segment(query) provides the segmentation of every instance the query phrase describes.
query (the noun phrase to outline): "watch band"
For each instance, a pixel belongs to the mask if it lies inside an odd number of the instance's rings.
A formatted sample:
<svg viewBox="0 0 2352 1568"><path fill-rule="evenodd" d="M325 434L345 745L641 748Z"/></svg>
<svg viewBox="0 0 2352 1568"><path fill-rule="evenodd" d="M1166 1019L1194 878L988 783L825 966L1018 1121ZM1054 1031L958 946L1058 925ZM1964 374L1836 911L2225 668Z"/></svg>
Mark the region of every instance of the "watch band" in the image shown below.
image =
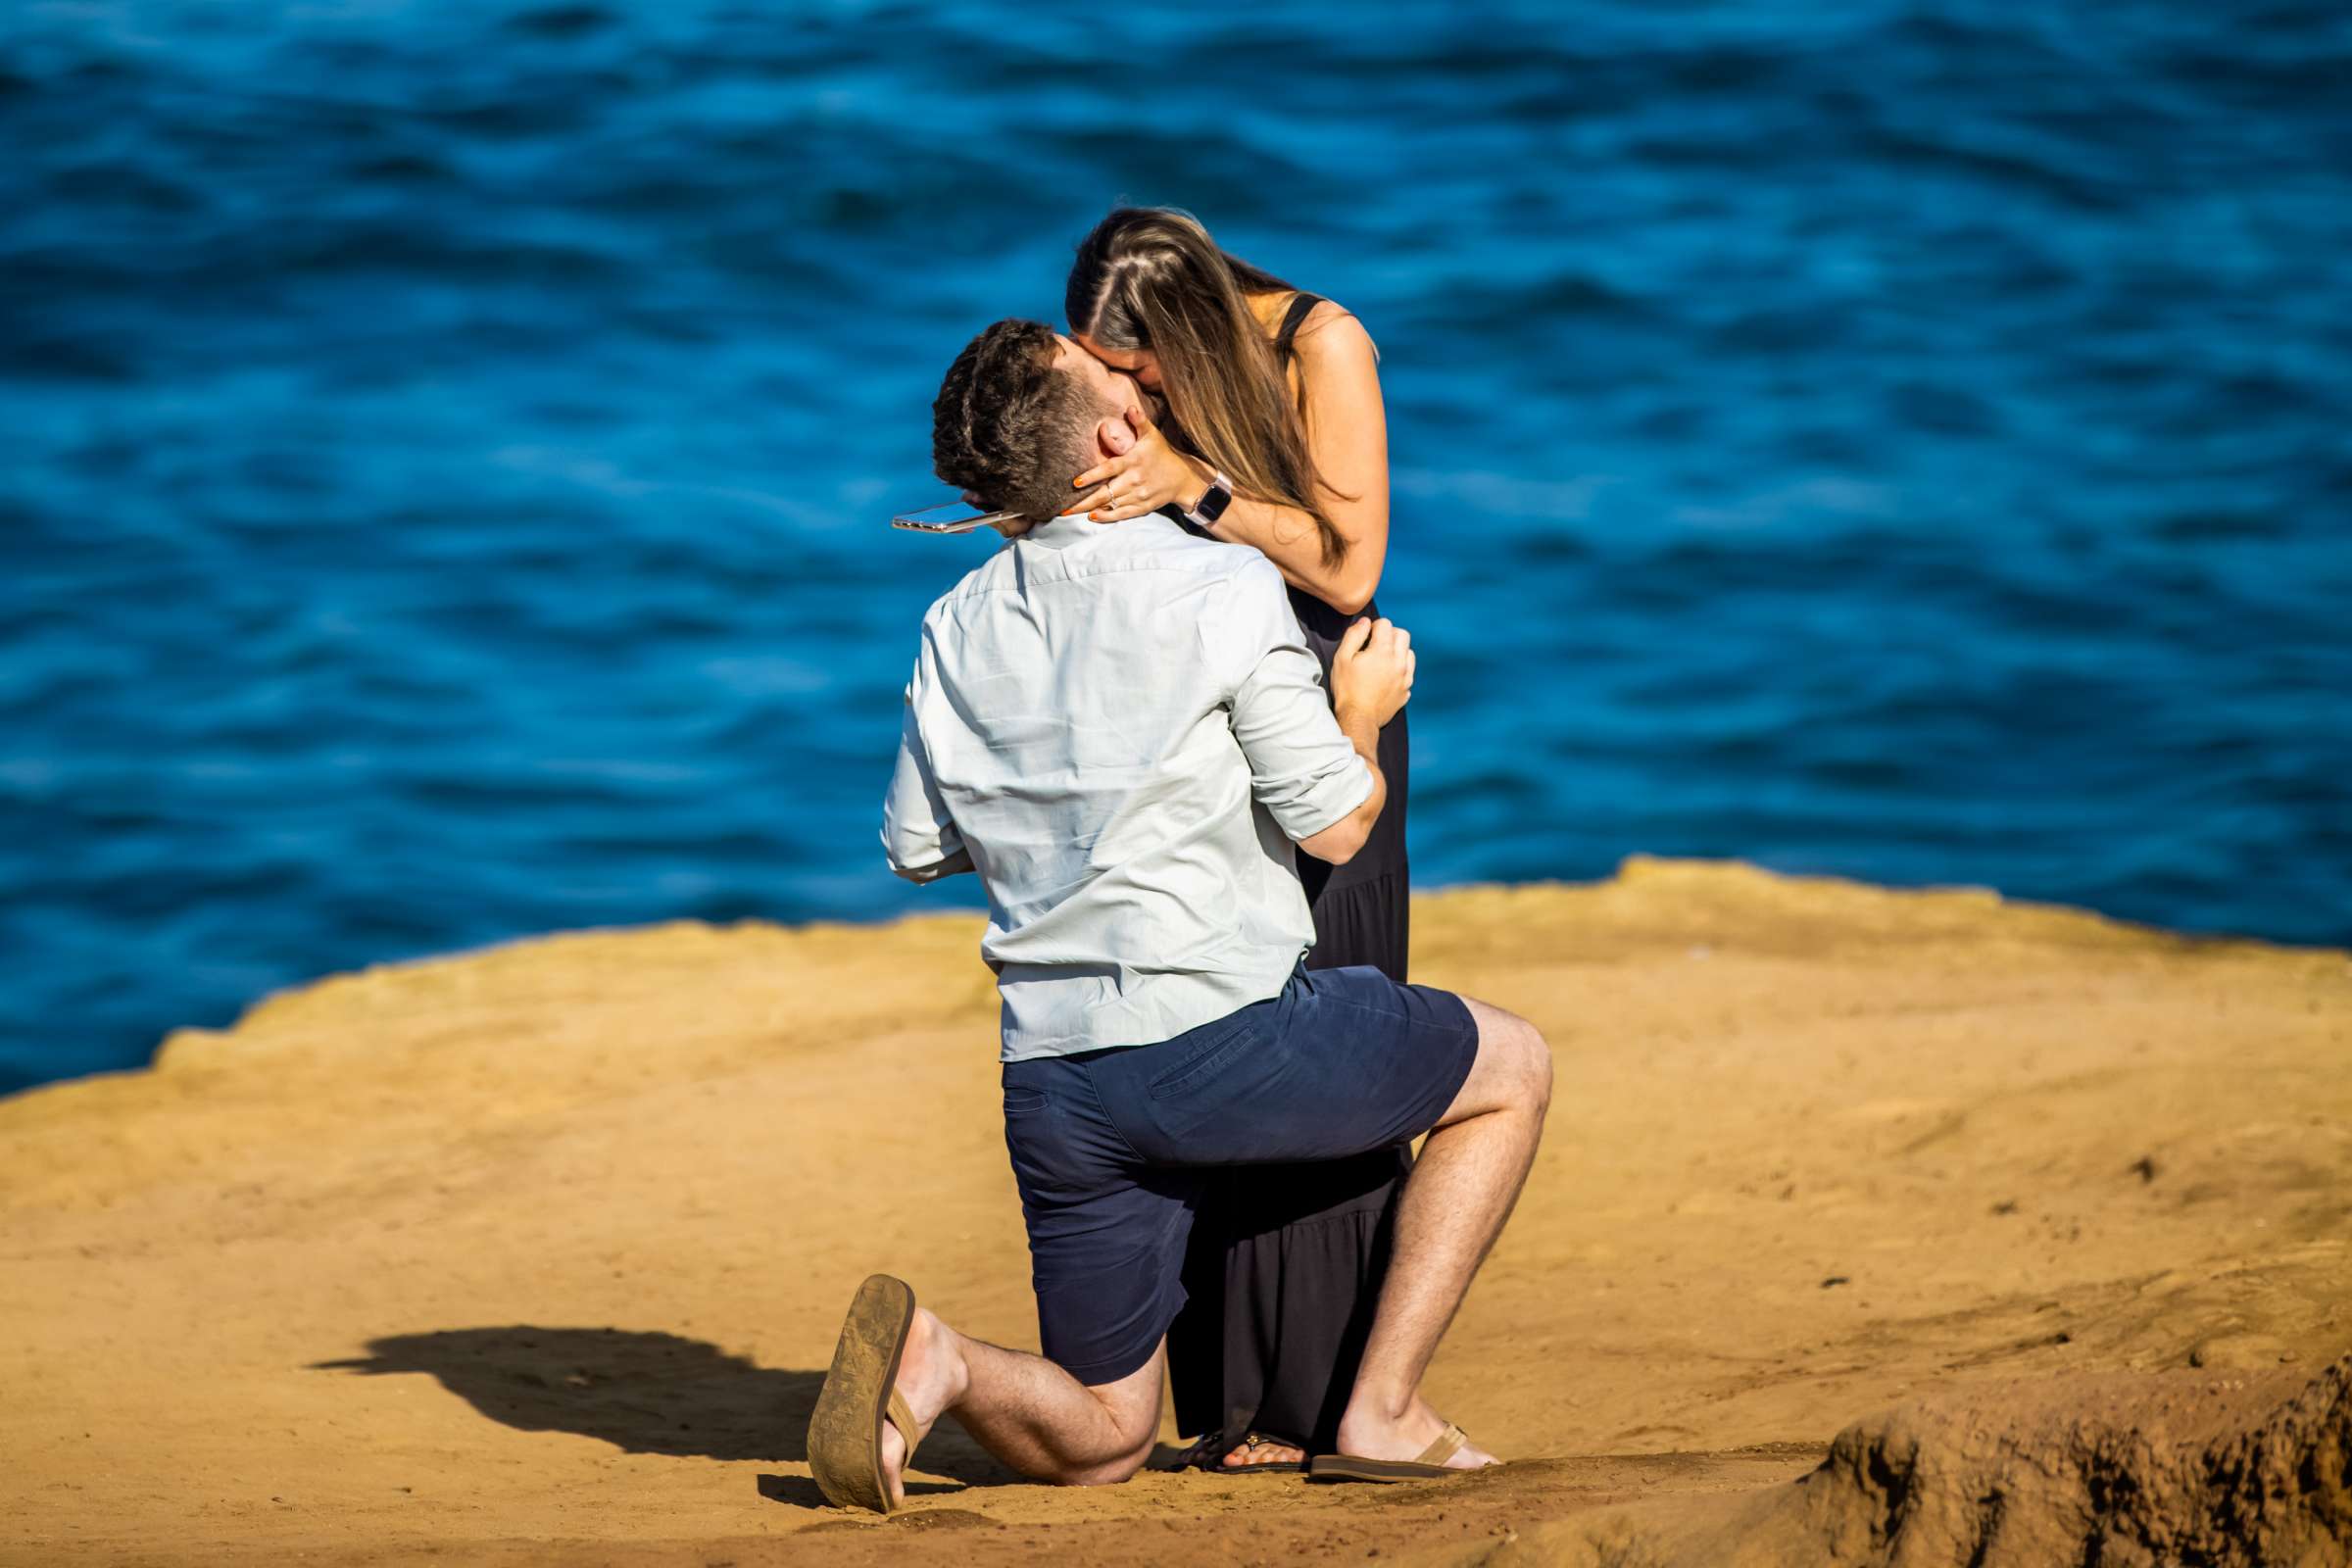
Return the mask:
<svg viewBox="0 0 2352 1568"><path fill-rule="evenodd" d="M1185 512L1186 518L1203 531L1213 532L1214 525L1227 510L1233 498L1233 483L1221 472L1215 472L1200 500Z"/></svg>

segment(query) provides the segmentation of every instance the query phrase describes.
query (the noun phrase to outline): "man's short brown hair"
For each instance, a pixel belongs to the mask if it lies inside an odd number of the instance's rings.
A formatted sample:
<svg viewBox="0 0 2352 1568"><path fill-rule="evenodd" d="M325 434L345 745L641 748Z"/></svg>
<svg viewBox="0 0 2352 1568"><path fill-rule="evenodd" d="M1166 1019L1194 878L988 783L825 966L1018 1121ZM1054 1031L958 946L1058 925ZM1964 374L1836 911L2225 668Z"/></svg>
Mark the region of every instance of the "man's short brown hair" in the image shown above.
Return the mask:
<svg viewBox="0 0 2352 1568"><path fill-rule="evenodd" d="M1053 368L1060 346L1054 330L1043 322L1009 318L990 325L963 349L948 371L934 405L934 467L939 479L969 494L988 510L1015 512L1042 520L1057 514L1074 497L1071 480L1094 464L1093 428L1109 408L1079 376Z"/></svg>

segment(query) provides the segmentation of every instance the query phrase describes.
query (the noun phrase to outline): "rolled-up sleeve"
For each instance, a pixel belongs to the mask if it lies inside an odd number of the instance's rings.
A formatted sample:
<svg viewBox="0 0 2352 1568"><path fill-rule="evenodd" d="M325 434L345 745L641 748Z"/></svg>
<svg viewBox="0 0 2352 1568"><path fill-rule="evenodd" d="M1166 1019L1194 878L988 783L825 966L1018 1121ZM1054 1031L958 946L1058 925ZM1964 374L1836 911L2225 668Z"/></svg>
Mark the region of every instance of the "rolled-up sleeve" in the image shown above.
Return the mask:
<svg viewBox="0 0 2352 1568"><path fill-rule="evenodd" d="M921 884L974 869L974 864L936 783L919 725L919 703L926 684L925 670L919 659L903 709L901 739L885 803L881 840L890 868L902 877Z"/></svg>
<svg viewBox="0 0 2352 1568"><path fill-rule="evenodd" d="M1362 805L1374 789L1371 769L1339 728L1323 687L1320 664L1306 645L1276 567L1259 557L1238 572L1223 600L1219 643L1234 660L1229 706L1234 733L1249 762L1254 795L1290 839L1299 842L1333 825Z"/></svg>

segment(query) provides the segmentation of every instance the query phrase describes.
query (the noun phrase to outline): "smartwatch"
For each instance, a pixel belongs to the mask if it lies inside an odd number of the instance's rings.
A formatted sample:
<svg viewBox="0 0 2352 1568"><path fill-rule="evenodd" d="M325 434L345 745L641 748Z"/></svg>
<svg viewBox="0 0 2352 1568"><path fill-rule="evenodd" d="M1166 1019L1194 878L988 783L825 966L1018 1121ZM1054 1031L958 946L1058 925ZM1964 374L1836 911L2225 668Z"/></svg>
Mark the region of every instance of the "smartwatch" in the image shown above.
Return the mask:
<svg viewBox="0 0 2352 1568"><path fill-rule="evenodd" d="M1221 472L1216 472L1199 501L1185 513L1187 519L1203 531L1213 531L1213 526L1228 509L1233 497L1233 483Z"/></svg>

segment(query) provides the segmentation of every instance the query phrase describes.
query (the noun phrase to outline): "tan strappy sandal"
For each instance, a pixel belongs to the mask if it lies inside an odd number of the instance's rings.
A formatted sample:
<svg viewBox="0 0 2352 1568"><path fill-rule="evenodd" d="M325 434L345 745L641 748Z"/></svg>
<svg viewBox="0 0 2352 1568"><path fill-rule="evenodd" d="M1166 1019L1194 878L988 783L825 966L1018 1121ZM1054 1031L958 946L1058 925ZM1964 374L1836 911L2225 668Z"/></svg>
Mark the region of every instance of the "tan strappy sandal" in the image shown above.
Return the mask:
<svg viewBox="0 0 2352 1568"><path fill-rule="evenodd" d="M1468 1475L1473 1471L1449 1466L1445 1463L1465 1446L1469 1439L1459 1426L1448 1423L1441 1434L1414 1460L1386 1460L1347 1454L1316 1455L1307 1468L1311 1482L1358 1482L1386 1484Z"/></svg>
<svg viewBox="0 0 2352 1568"><path fill-rule="evenodd" d="M916 1304L910 1286L891 1276L877 1274L864 1281L853 1298L830 1368L811 1415L807 1443L808 1464L823 1495L834 1505L864 1508L886 1514L893 1511L881 1457L882 1422L895 1424L906 1444L902 1475L911 1463L919 1427L895 1386Z"/></svg>

